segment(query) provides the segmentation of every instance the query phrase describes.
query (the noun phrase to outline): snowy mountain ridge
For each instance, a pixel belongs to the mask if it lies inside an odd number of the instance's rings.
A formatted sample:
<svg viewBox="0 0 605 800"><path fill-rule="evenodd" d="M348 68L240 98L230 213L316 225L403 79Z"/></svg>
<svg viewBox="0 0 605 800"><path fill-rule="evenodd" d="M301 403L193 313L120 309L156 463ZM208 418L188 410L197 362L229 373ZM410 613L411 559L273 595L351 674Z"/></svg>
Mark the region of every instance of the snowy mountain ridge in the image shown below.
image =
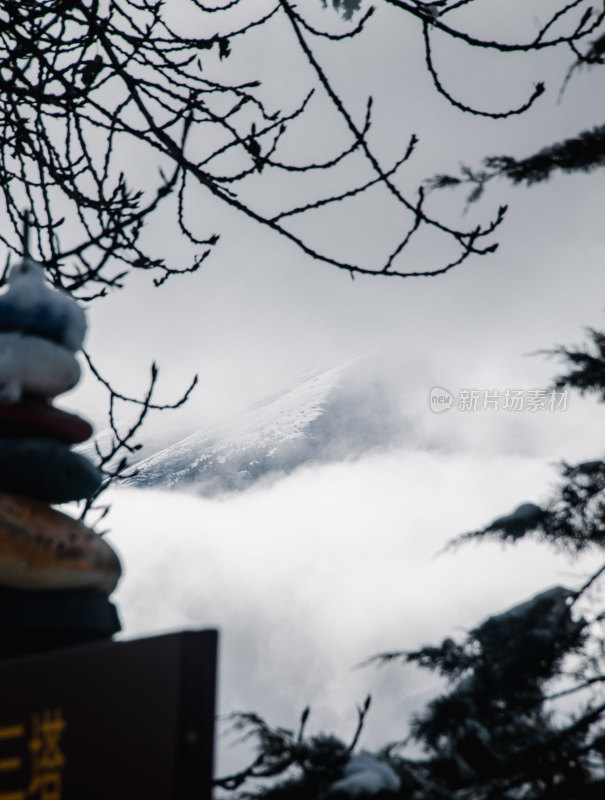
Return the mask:
<svg viewBox="0 0 605 800"><path fill-rule="evenodd" d="M313 423L325 413L329 399L334 393L355 359L350 360L307 378L290 389L256 402L246 412L226 422L200 430L134 464L137 474L123 480L123 484L131 486L161 486L168 488L190 484L214 484L216 476L220 475L225 488L243 488L239 485L270 471L286 470L300 461L295 455L297 448L310 434Z"/></svg>

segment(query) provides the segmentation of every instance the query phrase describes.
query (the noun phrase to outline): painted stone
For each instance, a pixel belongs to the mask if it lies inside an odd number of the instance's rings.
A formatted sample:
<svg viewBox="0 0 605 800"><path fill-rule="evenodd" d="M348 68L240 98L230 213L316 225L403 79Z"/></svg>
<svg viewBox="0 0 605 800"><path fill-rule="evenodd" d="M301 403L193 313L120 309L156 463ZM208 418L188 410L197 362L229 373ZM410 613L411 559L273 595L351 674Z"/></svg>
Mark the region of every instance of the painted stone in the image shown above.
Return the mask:
<svg viewBox="0 0 605 800"><path fill-rule="evenodd" d="M43 399L32 395L23 397L18 403L10 404L0 404L0 437L7 436L35 437L46 436L70 444L75 444L83 442L90 438L93 432L92 426L85 420L77 415L54 407Z"/></svg>
<svg viewBox="0 0 605 800"><path fill-rule="evenodd" d="M49 339L65 347L73 352L77 352L82 346L87 327L85 313L75 300L66 293L53 288L46 282L43 266L27 258L10 269L7 280L8 290L0 296L0 331L18 331L28 335L34 335Z"/></svg>
<svg viewBox="0 0 605 800"><path fill-rule="evenodd" d="M52 398L69 390L75 386L80 376L80 366L74 355L63 346L39 337L25 335L18 333L0 333L0 403L16 403L25 391L47 398Z"/></svg>
<svg viewBox="0 0 605 800"><path fill-rule="evenodd" d="M92 588L97 589L108 595L114 590L121 574L121 565L117 555L101 536L80 522L50 507L42 502L6 493L0 491L0 586L30 590Z"/></svg>
<svg viewBox="0 0 605 800"><path fill-rule="evenodd" d="M0 586L0 659L42 652L111 638L121 627L117 610L104 592L94 588L27 589Z"/></svg>
<svg viewBox="0 0 605 800"><path fill-rule="evenodd" d="M1 437L0 442L0 489L34 498L51 503L60 503L87 498L98 489L102 481L102 475L98 469L82 455L70 451L66 445L49 439L37 438L23 438Z"/></svg>

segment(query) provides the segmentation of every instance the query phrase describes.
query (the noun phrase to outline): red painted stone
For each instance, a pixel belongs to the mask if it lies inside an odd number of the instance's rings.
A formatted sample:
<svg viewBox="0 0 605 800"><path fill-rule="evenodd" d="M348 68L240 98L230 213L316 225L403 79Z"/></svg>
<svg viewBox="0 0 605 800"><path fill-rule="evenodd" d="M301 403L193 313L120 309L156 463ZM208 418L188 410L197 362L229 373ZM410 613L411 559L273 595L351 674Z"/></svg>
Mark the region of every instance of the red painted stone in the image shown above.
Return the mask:
<svg viewBox="0 0 605 800"><path fill-rule="evenodd" d="M70 413L54 407L46 400L30 395L25 395L18 403L6 404L0 404L0 436L18 436L22 437L43 436L69 444L75 444L83 442L90 438L93 432L92 426L84 419L75 414Z"/></svg>

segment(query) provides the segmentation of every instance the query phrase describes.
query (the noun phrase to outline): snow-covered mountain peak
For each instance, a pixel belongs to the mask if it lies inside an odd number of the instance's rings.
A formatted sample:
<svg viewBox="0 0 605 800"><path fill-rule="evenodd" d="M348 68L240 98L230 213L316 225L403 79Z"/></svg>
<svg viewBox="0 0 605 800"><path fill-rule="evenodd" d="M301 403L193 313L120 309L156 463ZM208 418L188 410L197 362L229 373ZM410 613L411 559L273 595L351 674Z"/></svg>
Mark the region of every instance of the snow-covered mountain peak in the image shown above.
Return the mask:
<svg viewBox="0 0 605 800"><path fill-rule="evenodd" d="M392 408L387 409L387 395L374 383L366 384L360 374L363 370L360 358L352 358L322 370L307 371L280 389L274 389L241 413L226 421L200 429L168 446L161 447L134 464L135 473L122 481L128 486L178 488L206 495L241 490L261 479L287 474L306 462L322 462L347 458L390 440L393 423Z"/></svg>

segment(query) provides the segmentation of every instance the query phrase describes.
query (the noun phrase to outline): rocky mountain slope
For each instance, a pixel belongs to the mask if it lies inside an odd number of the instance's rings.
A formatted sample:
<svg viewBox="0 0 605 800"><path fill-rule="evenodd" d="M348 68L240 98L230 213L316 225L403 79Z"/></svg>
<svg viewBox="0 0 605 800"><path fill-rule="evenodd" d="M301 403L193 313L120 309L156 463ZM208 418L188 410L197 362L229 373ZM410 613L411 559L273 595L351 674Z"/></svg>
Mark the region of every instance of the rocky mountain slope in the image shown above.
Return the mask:
<svg viewBox="0 0 605 800"><path fill-rule="evenodd" d="M178 488L209 496L228 491L240 491L261 480L270 480L291 472L302 464L335 461L357 457L370 449L396 443L402 428L395 397L372 375L363 359L351 359L343 363L303 376L296 384L285 387L259 401L238 416L220 424L199 430L168 446L151 453L134 465L135 474L123 480L123 484L136 487Z"/></svg>

